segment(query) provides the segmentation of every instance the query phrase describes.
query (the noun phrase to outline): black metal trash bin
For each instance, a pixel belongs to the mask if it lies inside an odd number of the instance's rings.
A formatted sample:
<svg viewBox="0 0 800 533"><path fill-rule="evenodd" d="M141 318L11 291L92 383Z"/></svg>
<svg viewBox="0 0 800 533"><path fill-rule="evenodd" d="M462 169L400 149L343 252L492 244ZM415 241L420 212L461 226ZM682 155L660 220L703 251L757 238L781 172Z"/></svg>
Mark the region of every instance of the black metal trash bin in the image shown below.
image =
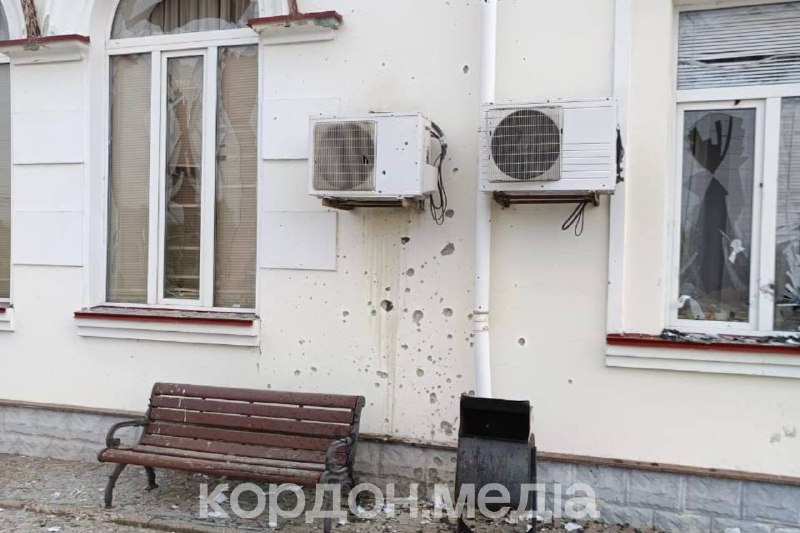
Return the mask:
<svg viewBox="0 0 800 533"><path fill-rule="evenodd" d="M456 479L456 495L464 485L474 485L476 493L487 484L499 484L505 486L511 496L510 504L497 504L493 510L491 505L486 506L495 512L502 507L535 511L531 523L535 527L535 512L536 497L534 492L523 491L522 484L536 484L536 456L535 439L531 431L531 402L481 398L463 395L461 399L459 438ZM520 505L523 496L528 496L524 506Z"/></svg>

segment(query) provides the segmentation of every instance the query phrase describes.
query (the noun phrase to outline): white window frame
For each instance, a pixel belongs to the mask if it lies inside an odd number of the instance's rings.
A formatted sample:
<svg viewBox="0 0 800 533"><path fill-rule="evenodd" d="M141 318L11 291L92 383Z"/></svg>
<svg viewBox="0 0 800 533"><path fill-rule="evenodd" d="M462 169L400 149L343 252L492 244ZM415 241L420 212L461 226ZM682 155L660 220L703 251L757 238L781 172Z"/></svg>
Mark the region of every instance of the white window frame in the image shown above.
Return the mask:
<svg viewBox="0 0 800 533"><path fill-rule="evenodd" d="M762 187L763 180L764 124L764 107L762 100L723 101L679 103L676 124L676 134L679 141L676 146L675 180L676 184L672 212L675 223L671 259L671 288L669 302L670 327L682 330L691 330L712 333L723 331L729 333L748 333L758 328L758 311L756 307L759 296L759 268L762 259L760 241ZM749 303L750 309L748 322L724 322L691 320L678 318L678 304L680 281L680 242L682 205L684 144L683 139L685 113L689 111L702 110L722 110L724 109L754 109L756 114L755 125L754 178L752 205L752 230L751 248L748 252L751 258Z"/></svg>
<svg viewBox="0 0 800 533"><path fill-rule="evenodd" d="M754 336L795 336L798 332L774 331L775 279L775 251L782 98L800 97L800 84L729 87L716 89L676 90L676 117L673 138L675 156L669 195L671 200L669 230L670 252L667 266L668 282L665 309L668 327L691 333L722 334ZM679 319L677 305L679 293L682 174L684 111L695 109L725 109L742 108L756 106L756 145L755 150L752 255L750 297L750 314L748 323L721 322ZM680 12L695 11L720 7L707 5L678 10L675 17L675 50L678 45ZM731 5L750 5L758 2L737 2ZM677 59L672 64L677 70Z"/></svg>
<svg viewBox="0 0 800 533"><path fill-rule="evenodd" d="M13 239L11 239L11 243L9 261L9 297L0 297L0 305L7 306L11 305L13 296L13 263L12 259L13 255ZM9 232L13 233L13 200L14 194L13 163L12 161L11 166L9 190L12 204L11 205L9 220ZM0 65L9 65L9 69L11 69L10 62L10 58L4 54L0 54ZM10 104L13 111L13 93L12 91ZM10 113L11 126L13 132L13 120L13 118ZM13 141L13 133L12 134L12 143Z"/></svg>
<svg viewBox="0 0 800 533"><path fill-rule="evenodd" d="M11 242L10 246L9 267L9 297L0 297L0 305L5 306L10 306L13 298L13 263L12 259L13 255L13 240L10 235ZM12 204L11 205L9 220L9 232L13 233L13 207L14 187L13 164L13 153L12 156L9 190ZM10 58L4 54L0 54L0 65L8 65L11 70ZM11 139L13 144L13 117L10 113L9 118L11 122L10 127L12 130L12 135ZM13 92L12 90L10 104L13 111ZM9 30L11 34L11 22L9 19ZM8 13L6 9L6 17L8 21ZM9 74L9 84L12 77ZM5 8L1 4L0 8Z"/></svg>
<svg viewBox="0 0 800 533"><path fill-rule="evenodd" d="M214 227L215 217L214 208L215 180L208 178L215 176L214 159L216 148L216 82L216 48L160 53L160 77L159 90L161 109L158 141L160 172L156 175L151 174L151 189L155 178L158 178L157 190L158 194L157 254L149 254L148 299L159 304L179 306L184 305L193 305L203 307L213 307L213 269ZM167 140L167 91L167 75L169 59L199 57L203 62L202 124L202 154L200 164L201 197L200 202L201 231L200 239L199 296L197 300L167 298L164 294L165 278L166 240L166 178L165 171L167 164L165 147ZM153 265L155 261L157 274L156 287L153 286ZM214 65L214 74L210 72L210 65ZM209 93L213 93L214 101L210 100ZM209 150L209 139L213 145ZM153 231L151 226L150 236L152 239ZM209 152L213 158L209 162ZM208 255L209 245L212 253Z"/></svg>
<svg viewBox="0 0 800 533"><path fill-rule="evenodd" d="M258 239L256 246L256 265L255 308L222 308L213 306L214 290L214 256L216 165L217 65L218 49L222 47L243 46L257 46L258 59L259 107L261 99L261 67L259 37L250 27L239 29L120 39L107 39L104 72L104 172L104 196L102 277L103 281L103 306L126 308L148 307L191 311L196 310L227 312L256 312L258 305L259 283L258 268L259 246ZM108 205L110 178L110 93L111 83L110 62L115 55L151 54L151 95L149 211L148 270L148 304L108 302ZM179 300L163 298L163 246L165 203L164 177L166 165L164 145L166 122L166 94L164 90L166 61L168 57L204 56L203 139L201 203L201 273L200 300ZM261 190L263 168L259 163L257 174L258 190ZM261 161L261 146L258 142L258 160ZM259 139L261 126L259 117ZM110 26L107 35L111 34Z"/></svg>
<svg viewBox="0 0 800 533"><path fill-rule="evenodd" d="M9 32L8 39L14 39L23 38L25 32L24 28L25 24L20 4L17 2L11 2L7 0L0 0L0 9L2 9L6 17ZM11 306L13 299L14 276L13 259L13 238L11 243L9 284L10 283L9 297L5 298L0 298L0 304L7 306ZM13 154L12 154L10 182L10 195L12 199L12 205L10 217L10 231L13 232L13 223L14 213L13 209L14 187ZM10 83L13 83L13 69L9 56L0 53L0 65L5 64L9 64L10 74ZM10 116L11 139L13 144L13 113ZM13 85L12 87L10 103L13 112L14 103Z"/></svg>

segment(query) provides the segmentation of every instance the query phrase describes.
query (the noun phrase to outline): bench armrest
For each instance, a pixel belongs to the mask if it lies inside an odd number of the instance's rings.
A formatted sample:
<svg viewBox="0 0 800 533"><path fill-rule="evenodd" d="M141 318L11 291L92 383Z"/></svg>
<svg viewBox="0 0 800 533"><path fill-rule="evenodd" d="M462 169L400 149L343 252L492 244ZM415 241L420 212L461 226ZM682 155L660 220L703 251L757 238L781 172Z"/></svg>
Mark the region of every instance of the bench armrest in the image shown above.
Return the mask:
<svg viewBox="0 0 800 533"><path fill-rule="evenodd" d="M145 418L134 420L121 422L113 425L108 432L106 439L106 444L107 448L118 448L121 442L120 439L114 437L114 434L120 429L128 427L142 427L149 424L149 420Z"/></svg>
<svg viewBox="0 0 800 533"><path fill-rule="evenodd" d="M347 438L335 441L328 446L326 453L326 467L327 471L332 473L347 472L347 466L337 466L335 456L340 449L350 446L354 443L354 437L345 437Z"/></svg>

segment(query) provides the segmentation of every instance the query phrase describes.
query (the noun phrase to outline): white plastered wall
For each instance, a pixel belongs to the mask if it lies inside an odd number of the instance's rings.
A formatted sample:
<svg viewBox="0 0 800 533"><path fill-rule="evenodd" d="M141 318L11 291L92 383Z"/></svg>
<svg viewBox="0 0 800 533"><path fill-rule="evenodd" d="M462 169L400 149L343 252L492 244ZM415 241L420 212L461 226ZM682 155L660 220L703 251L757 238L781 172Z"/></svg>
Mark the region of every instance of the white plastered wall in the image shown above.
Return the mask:
<svg viewBox="0 0 800 533"><path fill-rule="evenodd" d="M46 160L26 167L26 180L50 189L50 180L68 180L83 193L55 196L53 210L82 213L83 231L68 238L83 251L79 264L14 264L15 332L0 334L0 398L132 410L143 410L150 385L156 380L365 394L365 432L453 444L459 395L473 388L470 311L472 303L473 214L477 166L479 9L475 1L388 1L307 0L300 5L306 11L337 9L346 20L335 41L261 47L263 98L339 99L342 113L421 110L446 129L452 152L445 166L453 218L438 228L427 214L393 209L337 213L336 271L260 268L259 312L262 320L261 345L255 349L80 338L71 313L98 298L89 267L103 253L104 163L94 148L102 145L103 40L110 23L111 2L39 2L52 32L92 34L88 61L32 74L14 77L15 120L23 102L53 96L40 78L77 81L63 86L62 102L85 95L86 141L82 161L55 168ZM492 306L494 390L498 396L532 399L535 410L534 425L541 450L800 476L800 440L787 438L771 444L772 436L799 424L800 397L794 380L614 369L604 367L609 207L606 199L599 208L588 209L583 237L559 229L571 206L532 206L493 211ZM666 246L666 183L671 177L673 94L673 7L670 0L634 1L634 44L628 182L624 328L630 331L658 332L663 324L663 266ZM614 0L502 1L500 7L498 97L504 100L550 97L588 98L610 95L613 89ZM306 193L306 163L301 160L264 160L260 202L270 215L326 211ZM59 238L46 232L33 247L49 251ZM50 127L65 137L75 124L52 120ZM15 196L15 214L29 200ZM380 307L383 300L392 302L392 312ZM453 254L440 253L451 243Z"/></svg>

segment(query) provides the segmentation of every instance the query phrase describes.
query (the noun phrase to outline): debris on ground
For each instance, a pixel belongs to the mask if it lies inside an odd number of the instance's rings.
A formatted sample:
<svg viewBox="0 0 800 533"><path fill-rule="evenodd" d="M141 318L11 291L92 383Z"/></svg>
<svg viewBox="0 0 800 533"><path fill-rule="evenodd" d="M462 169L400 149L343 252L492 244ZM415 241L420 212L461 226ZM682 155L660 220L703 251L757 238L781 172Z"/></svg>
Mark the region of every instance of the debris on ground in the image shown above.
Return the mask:
<svg viewBox="0 0 800 533"><path fill-rule="evenodd" d="M205 518L200 518L198 500L201 484L207 483L210 490L219 483L229 483L231 492L238 484L231 479L215 480L202 475L157 469L159 489L148 491L144 469L128 467L119 478L115 492L114 509L108 511L103 508L103 491L111 469L108 465L97 463L83 463L5 455L0 455L0 479L5 480L0 490L0 530L4 533L128 533L148 531L188 531L200 533L249 533L255 531L276 530L282 533L302 533L321 530L321 522L307 525L303 518L271 520L268 513L251 520L236 517L231 509L229 497L215 499L223 513L210 509ZM438 517L435 504L419 504L418 513L412 514L407 503L384 502L378 506L365 500L356 515L348 516L346 524L334 529L340 533L371 533L375 532L410 533L453 533L457 522ZM538 525L538 533L572 532L593 533L645 533L645 531L591 522L565 521ZM515 523L485 519L476 524L475 533L525 531L532 514L518 516ZM288 509L301 497L306 497L306 508L310 510L314 504L314 490L282 492L277 500L281 508ZM244 493L238 501L242 509L252 510L259 503L254 494ZM367 519L357 515L376 517Z"/></svg>

